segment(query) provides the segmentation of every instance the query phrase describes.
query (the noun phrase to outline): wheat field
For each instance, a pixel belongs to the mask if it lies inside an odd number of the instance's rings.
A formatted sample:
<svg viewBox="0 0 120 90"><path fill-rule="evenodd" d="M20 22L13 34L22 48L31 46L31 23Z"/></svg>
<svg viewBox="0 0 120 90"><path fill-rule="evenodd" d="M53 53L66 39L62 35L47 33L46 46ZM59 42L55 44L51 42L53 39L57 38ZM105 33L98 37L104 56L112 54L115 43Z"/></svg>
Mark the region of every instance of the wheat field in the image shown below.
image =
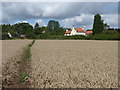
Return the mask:
<svg viewBox="0 0 120 90"><path fill-rule="evenodd" d="M36 40L31 49L31 53L32 55L30 63L31 69L31 71L29 79L31 83L32 84L28 86L31 88L117 88L118 86L118 41L105 41L85 40ZM23 52L24 47L31 43L32 40L3 40L2 43L1 53L2 55L2 73L3 75L2 80L6 79L7 77L8 81L16 75L17 76L18 72L17 74L18 67L20 63ZM14 79L10 81L12 82L8 82L4 83L3 81L3 85L7 87L20 87L16 85L16 81L14 84ZM17 78L19 77L15 77L15 79Z"/></svg>
<svg viewBox="0 0 120 90"><path fill-rule="evenodd" d="M32 58L31 65L32 69L31 76L31 87L38 88L78 88L105 88L117 88L118 86L118 42L116 41L108 41L82 40L37 40L33 46L31 51L32 53Z"/></svg>

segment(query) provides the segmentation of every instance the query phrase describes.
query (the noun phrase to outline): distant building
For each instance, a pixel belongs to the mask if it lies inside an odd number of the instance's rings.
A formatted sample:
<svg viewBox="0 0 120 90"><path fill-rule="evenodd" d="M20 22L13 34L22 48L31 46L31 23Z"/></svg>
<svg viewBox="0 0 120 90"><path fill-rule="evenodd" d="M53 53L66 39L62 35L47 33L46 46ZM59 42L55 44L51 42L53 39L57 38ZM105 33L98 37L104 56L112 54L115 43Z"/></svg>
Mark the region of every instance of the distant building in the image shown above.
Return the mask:
<svg viewBox="0 0 120 90"><path fill-rule="evenodd" d="M8 32L8 33L9 38L13 38L12 37L11 33Z"/></svg>
<svg viewBox="0 0 120 90"><path fill-rule="evenodd" d="M23 34L18 37L22 38L26 38L26 35Z"/></svg>
<svg viewBox="0 0 120 90"><path fill-rule="evenodd" d="M92 34L92 30L87 31L86 32L85 31L86 35Z"/></svg>
<svg viewBox="0 0 120 90"><path fill-rule="evenodd" d="M92 30L88 31L84 31L84 27L80 28L74 28L74 25L72 31L65 30L67 31L65 32L64 36L68 36L79 35L85 35L85 36L89 34L92 34Z"/></svg>

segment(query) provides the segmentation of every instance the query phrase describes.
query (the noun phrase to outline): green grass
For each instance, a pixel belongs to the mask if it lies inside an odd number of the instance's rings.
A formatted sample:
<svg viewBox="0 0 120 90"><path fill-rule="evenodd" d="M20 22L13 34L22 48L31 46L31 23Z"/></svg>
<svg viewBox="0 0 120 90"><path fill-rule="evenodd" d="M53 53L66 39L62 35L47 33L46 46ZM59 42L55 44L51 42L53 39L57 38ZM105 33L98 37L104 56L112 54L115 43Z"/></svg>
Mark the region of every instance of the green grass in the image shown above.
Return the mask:
<svg viewBox="0 0 120 90"><path fill-rule="evenodd" d="M18 78L19 83L23 83L29 76L29 74L25 73L21 73L19 79Z"/></svg>
<svg viewBox="0 0 120 90"><path fill-rule="evenodd" d="M35 42L35 40L34 40L29 44L28 44L26 48L24 50L24 55L22 61L24 63L20 64L23 66L20 67L23 71L18 72L20 73L18 81L20 82L18 83L23 83L29 76L28 72L26 70L27 67L29 70L29 66L28 68L27 65L29 62L26 61L31 61L31 56L32 56L31 52L31 48Z"/></svg>
<svg viewBox="0 0 120 90"><path fill-rule="evenodd" d="M35 42L35 40L33 40L32 43L31 43L25 48L24 55L24 60L28 60L27 61L31 60L31 56L32 56L31 52L31 48L32 46Z"/></svg>
<svg viewBox="0 0 120 90"><path fill-rule="evenodd" d="M35 38L30 45L29 43L30 48L31 46L32 48L32 46L35 42Z"/></svg>
<svg viewBox="0 0 120 90"><path fill-rule="evenodd" d="M29 46L28 45L24 52L24 60L28 60L26 61L31 60L31 55L32 57L31 51L31 47Z"/></svg>

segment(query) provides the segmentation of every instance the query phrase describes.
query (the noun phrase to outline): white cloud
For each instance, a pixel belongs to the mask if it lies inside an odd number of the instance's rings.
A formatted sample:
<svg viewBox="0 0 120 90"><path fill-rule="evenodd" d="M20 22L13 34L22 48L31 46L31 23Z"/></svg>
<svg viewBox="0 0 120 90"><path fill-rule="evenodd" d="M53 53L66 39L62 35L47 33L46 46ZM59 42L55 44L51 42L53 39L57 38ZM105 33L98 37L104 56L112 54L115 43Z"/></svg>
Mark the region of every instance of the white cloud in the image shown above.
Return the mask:
<svg viewBox="0 0 120 90"><path fill-rule="evenodd" d="M114 27L118 27L118 15L116 14L113 14L109 15L102 15L102 18L106 24L107 23L109 26Z"/></svg>
<svg viewBox="0 0 120 90"><path fill-rule="evenodd" d="M13 24L20 23L28 23L28 21L18 21Z"/></svg>
<svg viewBox="0 0 120 90"><path fill-rule="evenodd" d="M50 6L43 8L43 12L42 16L45 17L52 17L56 16L56 15L55 11L59 8L58 7L57 5L52 5L54 6Z"/></svg>
<svg viewBox="0 0 120 90"><path fill-rule="evenodd" d="M88 0L90 1L86 0L56 0L58 1L54 0L26 0L26 2L119 2L119 0ZM2 0L2 2L25 2L25 0Z"/></svg>
<svg viewBox="0 0 120 90"><path fill-rule="evenodd" d="M44 23L42 19L36 19L35 22L37 22L40 26L44 25Z"/></svg>
<svg viewBox="0 0 120 90"><path fill-rule="evenodd" d="M28 23L28 21L22 21L22 23Z"/></svg>
<svg viewBox="0 0 120 90"><path fill-rule="evenodd" d="M68 19L61 20L61 24L66 27L70 27L74 25L77 26L81 26L86 25L84 26L91 25L93 22L93 17L95 16L88 14L81 14L80 16L76 16L71 18L66 18Z"/></svg>
<svg viewBox="0 0 120 90"><path fill-rule="evenodd" d="M111 2L105 3L101 2L97 3L93 2L95 3L74 2L73 3L71 2L53 2L54 3L48 2L41 2L37 3L33 2L25 3L27 2L13 2L15 3L10 2L8 3L2 3L2 16L3 23L9 23L13 21L20 21L34 19L35 21L39 21L40 25L45 25L45 22L43 22L43 19L55 19L60 20L60 22L63 26L67 26L69 27L73 25L80 26L84 25L89 27L89 26L93 24L93 16L98 13L103 15L103 19L106 20L104 21L110 24L110 26L116 26L117 23L115 21L119 19L115 18L112 18L111 14L112 15L118 14L117 13L118 9L117 8L117 3L109 3Z"/></svg>
<svg viewBox="0 0 120 90"><path fill-rule="evenodd" d="M93 23L94 19L94 15L86 14L81 14L80 16L76 16L71 18L69 18L62 20L61 21L62 26L68 27L72 27L74 25L77 27L82 27L83 25L87 26L85 27L86 29L90 28L91 30ZM118 26L118 15L116 14L113 14L109 15L101 15L103 20L104 20L104 23L107 23L110 27L114 27L117 28Z"/></svg>
<svg viewBox="0 0 120 90"><path fill-rule="evenodd" d="M118 10L116 9L117 7L116 5L111 12L111 10L105 10L104 8L110 5L110 4L117 5L117 2L116 4L114 3L75 3L77 2L72 3L68 2L69 3L62 3L64 2L58 3L30 3L31 2L27 3L19 2L20 3L16 2L18 3L2 3L3 10L2 8L3 18L3 22L8 20L8 21L16 19L22 19L22 20L34 18L57 18L62 19L71 17L76 16L77 16L83 13L88 14L94 14L98 13L102 14L117 13ZM4 16L5 14L6 16L5 18Z"/></svg>

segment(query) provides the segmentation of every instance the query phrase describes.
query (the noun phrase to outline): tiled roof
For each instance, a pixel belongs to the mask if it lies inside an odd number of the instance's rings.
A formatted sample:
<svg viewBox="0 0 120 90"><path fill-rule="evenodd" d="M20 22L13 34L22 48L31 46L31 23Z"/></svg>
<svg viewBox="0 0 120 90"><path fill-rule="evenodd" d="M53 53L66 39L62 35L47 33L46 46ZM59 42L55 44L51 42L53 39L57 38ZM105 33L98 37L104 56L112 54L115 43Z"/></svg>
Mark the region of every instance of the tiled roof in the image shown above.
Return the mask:
<svg viewBox="0 0 120 90"><path fill-rule="evenodd" d="M74 29L78 32L86 32L81 28L76 28Z"/></svg>
<svg viewBox="0 0 120 90"><path fill-rule="evenodd" d="M91 31L86 31L86 34L91 34L93 32Z"/></svg>
<svg viewBox="0 0 120 90"><path fill-rule="evenodd" d="M26 35L20 35L20 37L26 37Z"/></svg>
<svg viewBox="0 0 120 90"><path fill-rule="evenodd" d="M81 28L75 28L75 30L79 31L83 31L83 29Z"/></svg>
<svg viewBox="0 0 120 90"><path fill-rule="evenodd" d="M71 31L67 31L64 33L69 34L71 33Z"/></svg>

